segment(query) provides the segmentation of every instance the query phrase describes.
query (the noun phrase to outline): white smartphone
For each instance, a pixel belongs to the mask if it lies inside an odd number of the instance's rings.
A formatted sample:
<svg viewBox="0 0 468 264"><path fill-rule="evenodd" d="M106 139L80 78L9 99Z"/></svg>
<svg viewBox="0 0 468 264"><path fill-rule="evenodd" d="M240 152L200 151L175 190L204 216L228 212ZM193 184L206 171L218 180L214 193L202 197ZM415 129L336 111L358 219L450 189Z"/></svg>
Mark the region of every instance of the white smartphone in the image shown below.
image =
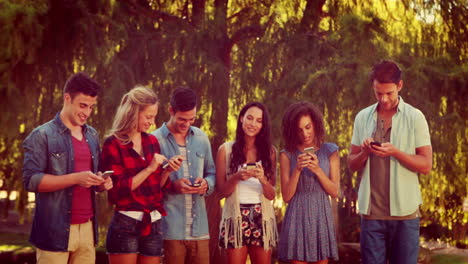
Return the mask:
<svg viewBox="0 0 468 264"><path fill-rule="evenodd" d="M108 170L110 171L106 171L102 173L101 177L104 179L106 179L111 176L114 172L113 170Z"/></svg>

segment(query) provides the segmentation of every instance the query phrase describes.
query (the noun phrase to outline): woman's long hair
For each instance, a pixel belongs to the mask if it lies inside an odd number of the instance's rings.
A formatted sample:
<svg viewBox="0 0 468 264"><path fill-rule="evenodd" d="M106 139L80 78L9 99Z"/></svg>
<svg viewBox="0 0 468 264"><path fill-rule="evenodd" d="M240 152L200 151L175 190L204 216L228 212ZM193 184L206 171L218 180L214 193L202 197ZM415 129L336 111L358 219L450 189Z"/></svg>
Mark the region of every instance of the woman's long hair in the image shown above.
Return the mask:
<svg viewBox="0 0 468 264"><path fill-rule="evenodd" d="M287 108L283 117L282 124L282 132L283 138L285 145L285 149L290 152L296 152L297 146L301 144L298 127L299 123L301 117L306 116L310 116L314 127L315 138L316 142L314 142L320 146L323 143L325 135L325 131L323 118L321 113L316 106L308 102L302 101L291 105Z"/></svg>
<svg viewBox="0 0 468 264"><path fill-rule="evenodd" d="M273 173L273 165L271 159L271 155L273 150L271 140L271 130L269 113L264 104L257 102L251 102L244 106L241 110L238 117L235 142L232 147L230 167L230 172L235 173L240 165L244 164L247 161L244 153L245 141L245 133L243 129L241 120L244 116L247 110L252 107L257 107L262 110L262 128L255 138L255 145L257 152L257 160L261 161L266 175L269 180Z"/></svg>
<svg viewBox="0 0 468 264"><path fill-rule="evenodd" d="M124 95L122 98L114 119L112 127L109 132L107 136L115 136L123 145L127 144L131 142L129 135L132 131L134 129L137 127L138 123L139 114L145 107L153 105L159 103L156 95L151 89L141 86L137 86Z"/></svg>

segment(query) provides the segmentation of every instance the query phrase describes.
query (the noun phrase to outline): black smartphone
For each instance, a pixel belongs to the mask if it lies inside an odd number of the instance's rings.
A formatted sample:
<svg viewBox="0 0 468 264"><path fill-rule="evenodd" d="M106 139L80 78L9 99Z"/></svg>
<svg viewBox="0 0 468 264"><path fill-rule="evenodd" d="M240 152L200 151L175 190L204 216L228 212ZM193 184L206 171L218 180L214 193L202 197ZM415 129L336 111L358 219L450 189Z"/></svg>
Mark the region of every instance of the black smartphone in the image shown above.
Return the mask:
<svg viewBox="0 0 468 264"><path fill-rule="evenodd" d="M372 142L369 144L372 146L377 146L381 147L381 143L376 141Z"/></svg>
<svg viewBox="0 0 468 264"><path fill-rule="evenodd" d="M247 163L246 162L245 167L247 170L254 169L257 167L256 163Z"/></svg>

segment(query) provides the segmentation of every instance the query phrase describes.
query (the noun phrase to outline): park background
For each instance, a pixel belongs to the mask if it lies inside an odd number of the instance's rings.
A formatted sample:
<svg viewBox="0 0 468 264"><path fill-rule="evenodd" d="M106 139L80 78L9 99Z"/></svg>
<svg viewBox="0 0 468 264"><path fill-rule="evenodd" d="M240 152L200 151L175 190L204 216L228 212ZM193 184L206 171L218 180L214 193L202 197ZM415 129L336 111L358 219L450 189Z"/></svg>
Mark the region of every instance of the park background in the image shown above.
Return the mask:
<svg viewBox="0 0 468 264"><path fill-rule="evenodd" d="M462 203L467 199L468 99L468 10L466 0L352 0L124 0L0 0L0 196L0 226L0 252L11 252L26 245L27 234L33 211L32 195L22 188L22 141L37 126L51 119L61 109L63 84L70 75L78 71L86 71L103 86L97 107L88 122L100 132L101 140L108 130L122 95L137 84L151 87L160 97L160 109L156 122L158 126L168 119L167 104L171 89L178 85L185 85L195 89L201 98L196 124L209 135L214 154L221 143L234 137L236 114L246 102L257 100L266 104L271 114L275 147L282 149L280 122L285 108L293 102L304 100L314 103L323 111L328 134L327 141L338 143L341 160L341 196L333 201L340 242L359 242L359 218L356 212L358 177L347 169L346 163L354 118L359 110L375 102L367 76L372 65L383 59L390 59L398 62L404 72L404 86L401 94L405 101L423 111L429 124L433 149L433 169L429 174L419 176L424 204L421 208L421 241L438 241L462 248L467 246L468 213ZM207 198L212 240L212 259L218 264L223 257L216 244L220 214L219 195ZM100 246L103 246L107 225L112 213L105 194L99 194ZM281 198L279 182L277 180L277 196L274 201L278 222L282 220L286 205ZM448 263L462 263L467 259L451 258ZM342 254L340 263L354 263ZM434 258L422 256L421 262L430 263ZM15 227L24 229L22 234L15 232Z"/></svg>

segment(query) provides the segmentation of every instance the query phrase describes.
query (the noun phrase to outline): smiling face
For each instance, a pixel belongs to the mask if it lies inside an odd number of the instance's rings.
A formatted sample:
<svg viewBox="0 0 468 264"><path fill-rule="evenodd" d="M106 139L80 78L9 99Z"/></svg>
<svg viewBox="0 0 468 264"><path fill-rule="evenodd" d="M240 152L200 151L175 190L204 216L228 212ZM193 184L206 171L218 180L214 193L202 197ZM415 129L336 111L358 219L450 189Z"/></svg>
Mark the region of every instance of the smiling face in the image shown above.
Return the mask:
<svg viewBox="0 0 468 264"><path fill-rule="evenodd" d="M379 110L385 111L389 111L395 109L398 105L399 99L398 95L402 88L403 82L400 80L398 84L394 83L381 83L374 79L373 84L373 88L375 96L378 101Z"/></svg>
<svg viewBox="0 0 468 264"><path fill-rule="evenodd" d="M174 112L172 108L170 106L169 111L171 117L167 125L170 130L174 133L186 135L187 134L190 127L195 121L196 115L196 107L191 110L183 112L181 111Z"/></svg>
<svg viewBox="0 0 468 264"><path fill-rule="evenodd" d="M260 132L262 128L263 124L263 112L260 108L253 106L248 109L245 113L243 117L241 117L242 128L246 136L254 137L258 135Z"/></svg>
<svg viewBox="0 0 468 264"><path fill-rule="evenodd" d="M155 124L155 119L157 115L158 111L158 104L154 104L145 107L139 112L137 130L139 132L147 132L151 126Z"/></svg>
<svg viewBox="0 0 468 264"><path fill-rule="evenodd" d="M309 146L314 144L315 139L315 135L314 126L311 117L308 115L304 115L299 119L298 124L298 136L302 144L305 145Z"/></svg>
<svg viewBox="0 0 468 264"><path fill-rule="evenodd" d="M97 96L94 97L80 93L76 94L73 99L70 94L66 93L64 95L64 104L62 112L64 118L66 119L64 123L68 123L72 126L81 126L85 124L88 118L96 105L97 101Z"/></svg>

